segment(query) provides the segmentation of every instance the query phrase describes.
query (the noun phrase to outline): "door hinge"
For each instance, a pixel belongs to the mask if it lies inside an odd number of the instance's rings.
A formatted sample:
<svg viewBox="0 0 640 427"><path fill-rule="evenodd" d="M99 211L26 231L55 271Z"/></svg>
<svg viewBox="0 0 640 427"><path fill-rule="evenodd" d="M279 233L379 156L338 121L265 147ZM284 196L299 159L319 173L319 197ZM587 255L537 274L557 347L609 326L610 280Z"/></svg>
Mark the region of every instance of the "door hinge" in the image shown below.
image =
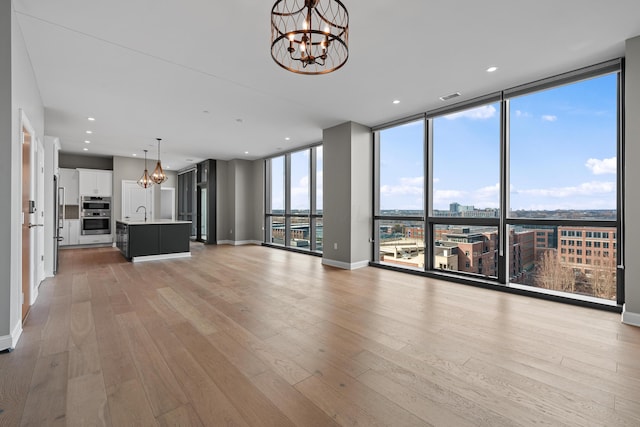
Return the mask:
<svg viewBox="0 0 640 427"><path fill-rule="evenodd" d="M44 255L41 255L41 261L44 261Z"/></svg>
<svg viewBox="0 0 640 427"><path fill-rule="evenodd" d="M19 304L24 305L24 293L21 293L21 303Z"/></svg>

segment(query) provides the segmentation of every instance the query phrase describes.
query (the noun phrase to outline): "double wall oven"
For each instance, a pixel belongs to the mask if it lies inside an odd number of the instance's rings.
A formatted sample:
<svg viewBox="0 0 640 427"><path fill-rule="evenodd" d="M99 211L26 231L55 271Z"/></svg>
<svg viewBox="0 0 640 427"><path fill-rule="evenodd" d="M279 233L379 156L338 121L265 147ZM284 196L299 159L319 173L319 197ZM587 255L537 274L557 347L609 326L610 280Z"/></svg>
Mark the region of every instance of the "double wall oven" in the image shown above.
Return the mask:
<svg viewBox="0 0 640 427"><path fill-rule="evenodd" d="M81 235L90 235L111 234L111 197L81 196Z"/></svg>

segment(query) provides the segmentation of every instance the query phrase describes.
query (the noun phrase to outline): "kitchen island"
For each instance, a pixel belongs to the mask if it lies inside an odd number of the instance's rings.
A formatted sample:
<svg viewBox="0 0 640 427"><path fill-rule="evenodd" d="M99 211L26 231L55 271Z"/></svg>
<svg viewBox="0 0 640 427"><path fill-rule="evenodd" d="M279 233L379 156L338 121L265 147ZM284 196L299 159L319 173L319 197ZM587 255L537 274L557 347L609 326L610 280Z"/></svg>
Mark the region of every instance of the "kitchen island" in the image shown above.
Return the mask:
<svg viewBox="0 0 640 427"><path fill-rule="evenodd" d="M116 224L116 245L125 258L134 262L174 258L191 257L190 249L191 221L152 220L146 221L136 221L118 220Z"/></svg>

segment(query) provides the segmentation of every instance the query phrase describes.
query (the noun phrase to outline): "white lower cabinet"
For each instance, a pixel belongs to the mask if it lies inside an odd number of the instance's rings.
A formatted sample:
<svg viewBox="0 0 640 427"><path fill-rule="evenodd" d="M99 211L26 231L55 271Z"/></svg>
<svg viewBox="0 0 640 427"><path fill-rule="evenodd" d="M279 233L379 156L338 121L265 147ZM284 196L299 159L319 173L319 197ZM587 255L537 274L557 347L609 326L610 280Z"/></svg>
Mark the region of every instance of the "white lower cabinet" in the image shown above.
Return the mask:
<svg viewBox="0 0 640 427"><path fill-rule="evenodd" d="M104 243L112 243L114 237L110 234L104 234L100 235L80 235L77 242L81 245L91 244Z"/></svg>
<svg viewBox="0 0 640 427"><path fill-rule="evenodd" d="M64 226L60 233L62 239L59 244L60 246L79 245L80 227L80 220L74 219L72 220L64 220Z"/></svg>

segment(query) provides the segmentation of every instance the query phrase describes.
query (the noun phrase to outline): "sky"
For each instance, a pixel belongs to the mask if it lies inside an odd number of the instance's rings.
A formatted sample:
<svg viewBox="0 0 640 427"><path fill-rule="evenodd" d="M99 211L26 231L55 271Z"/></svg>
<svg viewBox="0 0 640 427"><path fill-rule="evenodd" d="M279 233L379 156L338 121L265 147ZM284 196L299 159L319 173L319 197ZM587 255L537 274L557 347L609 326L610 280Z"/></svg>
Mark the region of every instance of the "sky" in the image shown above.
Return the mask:
<svg viewBox="0 0 640 427"><path fill-rule="evenodd" d="M291 153L291 210L309 210L309 184L310 162L310 149L303 150ZM284 210L284 155L271 159L272 177L272 210ZM317 176L316 187L316 209L320 211L323 206L323 148L320 146L316 148L316 172Z"/></svg>
<svg viewBox="0 0 640 427"><path fill-rule="evenodd" d="M603 76L510 99L510 210L616 209L616 135L617 74ZM456 202L481 208L499 208L499 122L500 118L499 103L494 103L434 119L433 176L433 194L434 208L448 210L450 203ZM423 184L424 180L423 147L424 123L419 121L381 131L381 209L420 210L423 205Z"/></svg>

